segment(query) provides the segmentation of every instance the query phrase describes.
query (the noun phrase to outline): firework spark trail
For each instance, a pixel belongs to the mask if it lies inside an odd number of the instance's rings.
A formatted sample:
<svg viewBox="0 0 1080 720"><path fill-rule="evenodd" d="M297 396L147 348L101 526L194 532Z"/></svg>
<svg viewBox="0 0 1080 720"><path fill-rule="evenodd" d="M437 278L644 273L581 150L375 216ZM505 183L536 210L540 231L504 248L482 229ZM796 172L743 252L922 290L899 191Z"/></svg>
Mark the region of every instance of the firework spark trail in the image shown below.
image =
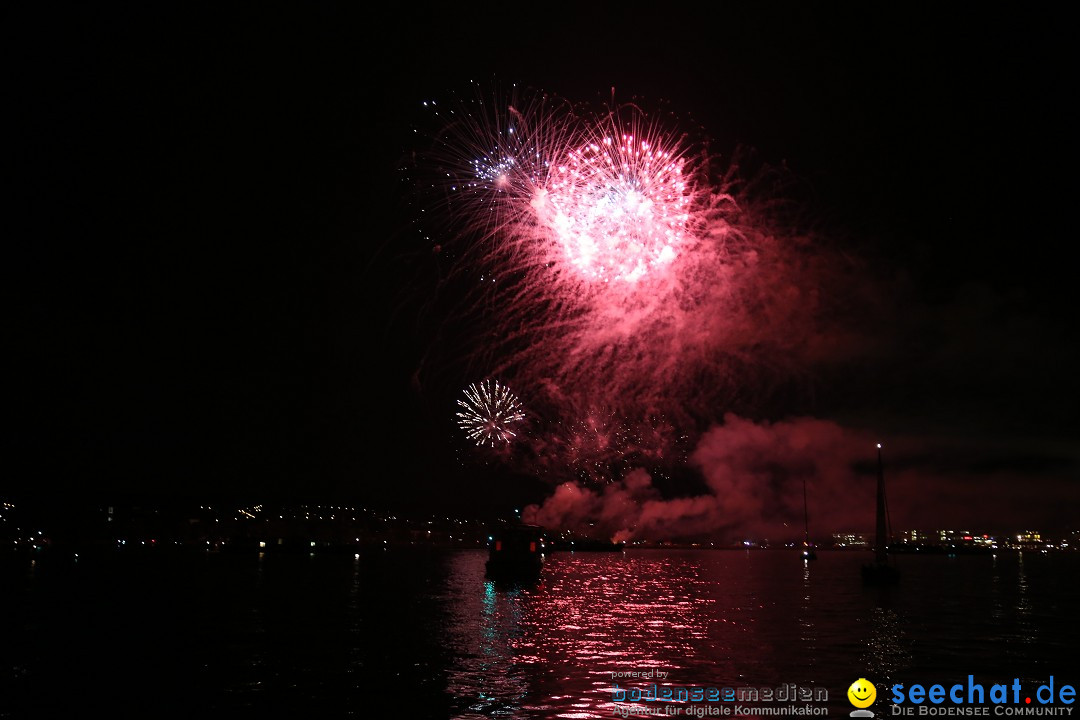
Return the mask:
<svg viewBox="0 0 1080 720"><path fill-rule="evenodd" d="M464 399L458 400L457 404L462 410L456 413L459 425L470 439L480 445L494 446L498 443L507 443L517 436L510 427L526 419L520 401L507 387L492 379L486 379L478 383L473 383L464 390Z"/></svg>
<svg viewBox="0 0 1080 720"><path fill-rule="evenodd" d="M424 163L439 170L428 188L440 199L436 215L446 220L433 249L446 259L444 283L457 289L449 315L472 318L478 331L469 359L473 370L508 379L550 423L534 423L536 456L564 453L570 477L579 475L582 463L598 469L617 465L629 447L640 456L672 457L672 438L702 431L735 401L796 374L823 349L818 337L821 315L837 302L821 293L831 260L808 250L807 238L787 230L763 204L776 200L741 179L734 165L722 174L702 149L632 104L586 114L541 94L494 102L476 101L438 110L444 125ZM583 433L570 432L598 408L620 420ZM657 433L657 416L680 432Z"/></svg>
<svg viewBox="0 0 1080 720"><path fill-rule="evenodd" d="M687 437L681 434L663 418L648 418L640 422L626 422L613 412L594 408L576 410L563 406L560 410L565 419L559 419L548 424L544 433L531 438L535 459L531 465L539 475L557 480L569 477L588 485L603 485L639 466L655 467L672 464L686 458L685 448Z"/></svg>

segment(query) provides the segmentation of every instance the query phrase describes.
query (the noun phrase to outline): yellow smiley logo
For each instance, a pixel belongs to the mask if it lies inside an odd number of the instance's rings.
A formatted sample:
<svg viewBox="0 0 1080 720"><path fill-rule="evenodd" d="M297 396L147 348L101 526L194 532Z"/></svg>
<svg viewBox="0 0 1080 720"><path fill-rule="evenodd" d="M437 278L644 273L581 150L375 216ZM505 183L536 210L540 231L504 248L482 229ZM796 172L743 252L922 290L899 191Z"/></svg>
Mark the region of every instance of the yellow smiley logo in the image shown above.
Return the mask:
<svg viewBox="0 0 1080 720"><path fill-rule="evenodd" d="M876 688L872 683L864 678L861 678L852 683L848 689L847 694L849 700L854 707L859 708L865 708L873 704L876 698Z"/></svg>

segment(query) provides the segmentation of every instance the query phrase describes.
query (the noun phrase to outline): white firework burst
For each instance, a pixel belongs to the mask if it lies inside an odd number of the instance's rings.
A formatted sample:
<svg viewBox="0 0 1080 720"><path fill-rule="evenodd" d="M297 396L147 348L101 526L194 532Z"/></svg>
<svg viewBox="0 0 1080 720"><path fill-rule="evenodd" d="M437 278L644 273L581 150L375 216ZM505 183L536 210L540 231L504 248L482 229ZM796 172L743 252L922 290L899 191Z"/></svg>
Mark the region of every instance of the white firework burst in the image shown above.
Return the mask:
<svg viewBox="0 0 1080 720"><path fill-rule="evenodd" d="M464 398L456 401L461 410L456 413L459 425L470 439L478 445L492 445L510 443L517 435L511 428L525 419L521 403L509 388L490 378L477 383L470 384L464 391Z"/></svg>

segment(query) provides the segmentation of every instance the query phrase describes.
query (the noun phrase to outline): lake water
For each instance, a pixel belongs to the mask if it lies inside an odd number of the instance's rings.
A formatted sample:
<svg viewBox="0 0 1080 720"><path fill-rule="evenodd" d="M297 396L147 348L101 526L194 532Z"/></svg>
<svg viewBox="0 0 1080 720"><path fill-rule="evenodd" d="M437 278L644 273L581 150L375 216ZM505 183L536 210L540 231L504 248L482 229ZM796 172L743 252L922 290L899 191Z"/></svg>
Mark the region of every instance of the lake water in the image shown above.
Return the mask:
<svg viewBox="0 0 1080 720"><path fill-rule="evenodd" d="M385 551L352 556L121 554L79 558L9 556L1 561L0 717L78 717L102 711L113 717L233 717L572 718L613 717L613 687L774 687L791 683L828 690L828 717L847 717L846 688L862 676L880 686L874 710L887 715L884 687L895 682L953 683L974 675L978 681L1078 682L1080 555L1007 552L995 556L899 557L903 581L890 589L864 588L858 572L866 553L822 552L819 560L805 565L792 551L629 550L623 553L555 553L535 585L501 586L484 579L485 551ZM666 679L613 678L613 673L668 672Z"/></svg>

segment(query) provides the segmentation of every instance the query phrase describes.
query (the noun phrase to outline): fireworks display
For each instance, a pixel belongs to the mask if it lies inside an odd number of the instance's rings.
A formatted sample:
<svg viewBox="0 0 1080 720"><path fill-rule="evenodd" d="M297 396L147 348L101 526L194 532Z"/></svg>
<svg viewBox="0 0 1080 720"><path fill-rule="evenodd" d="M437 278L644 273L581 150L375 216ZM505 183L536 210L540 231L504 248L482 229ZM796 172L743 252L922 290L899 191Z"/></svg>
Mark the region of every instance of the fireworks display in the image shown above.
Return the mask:
<svg viewBox="0 0 1080 720"><path fill-rule="evenodd" d="M511 96L425 103L437 130L430 131L430 145L409 169L422 197L417 227L439 265L437 308L459 334L453 348L468 348L465 358L444 356L442 366L455 364L509 381L535 411L528 440L534 470L548 473L561 462L565 477L604 483L633 462L664 464L686 457L682 448L720 416L770 386L784 384L820 351L814 336L821 314L835 301L820 292L828 266L801 235L785 227L766 170L744 179L733 160L724 169L674 117L629 105L608 104L598 110L581 109L547 95L514 91ZM521 408L499 399L504 386L480 384L469 391L458 418L472 440L487 446L507 443Z"/></svg>
<svg viewBox="0 0 1080 720"><path fill-rule="evenodd" d="M636 139L631 133L615 137L607 136L571 151L555 170L546 186L537 190L531 203L541 224L561 243L569 263L586 278L603 281L635 281L656 267L670 264L687 238L690 213L689 189L683 174L684 160L676 155L677 150L666 150L647 139Z"/></svg>
<svg viewBox="0 0 1080 720"><path fill-rule="evenodd" d="M457 403L461 410L457 413L458 423L468 437L478 445L492 445L509 443L517 434L510 428L524 420L525 416L519 399L505 386L492 379L487 379L479 383L473 383L464 390L464 399L459 399Z"/></svg>
<svg viewBox="0 0 1080 720"><path fill-rule="evenodd" d="M569 419L553 423L542 437L533 438L539 460L536 464L538 474L560 480L570 478L587 485L604 485L638 467L660 467L686 459L682 449L686 438L678 436L675 430L661 418L649 418L629 424L612 413L593 409L571 415Z"/></svg>

